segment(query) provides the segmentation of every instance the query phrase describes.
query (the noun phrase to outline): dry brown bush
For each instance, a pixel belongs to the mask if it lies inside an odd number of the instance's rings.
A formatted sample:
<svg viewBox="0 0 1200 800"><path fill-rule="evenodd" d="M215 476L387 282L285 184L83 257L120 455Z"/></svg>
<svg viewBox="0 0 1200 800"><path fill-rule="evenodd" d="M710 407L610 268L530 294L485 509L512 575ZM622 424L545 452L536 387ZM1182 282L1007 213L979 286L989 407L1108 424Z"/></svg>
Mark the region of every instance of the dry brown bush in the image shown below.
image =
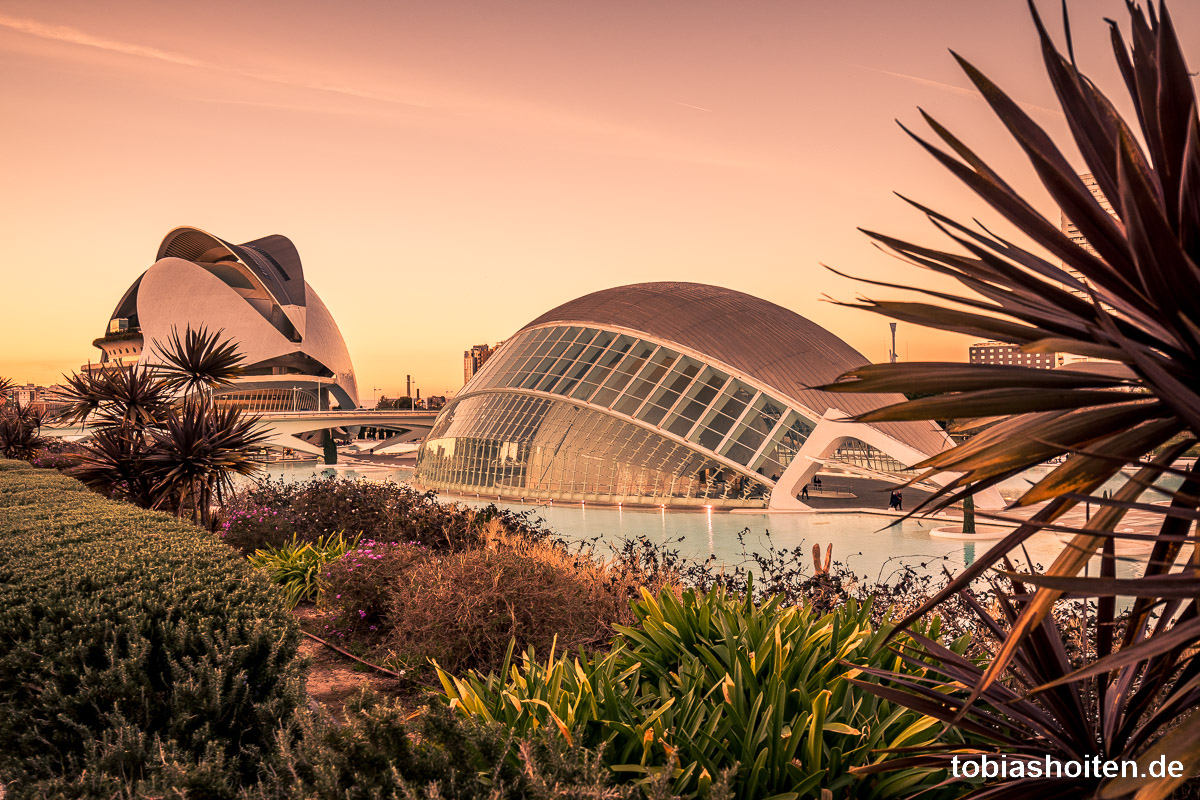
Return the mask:
<svg viewBox="0 0 1200 800"><path fill-rule="evenodd" d="M613 633L613 625L633 623L630 600L645 583L639 573L615 563L599 563L587 554L575 554L553 545L530 541L494 522L483 526L483 547L432 558L413 564L392 587L385 615L387 647L414 666L430 657L454 673L467 669L489 670L498 668L512 638L519 653L532 644L539 652L548 652L556 638L558 649L602 646ZM648 589L655 592L668 581L659 578Z"/></svg>

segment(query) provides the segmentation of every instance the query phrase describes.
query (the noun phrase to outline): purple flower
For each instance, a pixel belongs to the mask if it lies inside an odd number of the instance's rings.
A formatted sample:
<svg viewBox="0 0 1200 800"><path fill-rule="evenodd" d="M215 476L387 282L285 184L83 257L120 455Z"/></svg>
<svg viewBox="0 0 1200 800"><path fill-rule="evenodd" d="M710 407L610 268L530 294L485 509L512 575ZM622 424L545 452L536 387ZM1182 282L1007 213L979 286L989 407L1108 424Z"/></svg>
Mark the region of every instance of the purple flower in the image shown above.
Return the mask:
<svg viewBox="0 0 1200 800"><path fill-rule="evenodd" d="M360 619L366 617L366 611L359 609Z"/></svg>

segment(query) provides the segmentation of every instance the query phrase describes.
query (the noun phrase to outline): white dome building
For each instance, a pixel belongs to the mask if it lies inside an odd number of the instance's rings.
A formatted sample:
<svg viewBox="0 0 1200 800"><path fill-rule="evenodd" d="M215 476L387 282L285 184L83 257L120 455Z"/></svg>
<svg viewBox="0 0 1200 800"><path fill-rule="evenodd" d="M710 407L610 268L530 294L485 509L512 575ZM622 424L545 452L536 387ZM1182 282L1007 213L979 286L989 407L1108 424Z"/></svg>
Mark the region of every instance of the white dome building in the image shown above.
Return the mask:
<svg viewBox="0 0 1200 800"><path fill-rule="evenodd" d="M901 395L836 394L812 389L869 362L831 332L785 308L741 292L695 283L644 283L595 292L562 305L536 318L510 338L442 411L417 456L415 480L424 487L457 493L516 499L675 507L806 509L795 496L824 463L866 477L899 483L915 476L907 467L953 445L946 433L933 422L856 423L845 419L903 399Z"/></svg>
<svg viewBox="0 0 1200 800"><path fill-rule="evenodd" d="M184 227L171 231L160 244L155 263L140 276L125 293L110 318L105 334L93 342L102 352L99 365L88 365L90 369L140 362L154 365L158 355L153 343L167 341L173 331L206 326L236 340L244 357L245 376L217 397L257 412L357 408L358 394L353 365L336 322L313 288L305 281L302 263L294 244L284 236L272 235L237 246L196 228Z"/></svg>

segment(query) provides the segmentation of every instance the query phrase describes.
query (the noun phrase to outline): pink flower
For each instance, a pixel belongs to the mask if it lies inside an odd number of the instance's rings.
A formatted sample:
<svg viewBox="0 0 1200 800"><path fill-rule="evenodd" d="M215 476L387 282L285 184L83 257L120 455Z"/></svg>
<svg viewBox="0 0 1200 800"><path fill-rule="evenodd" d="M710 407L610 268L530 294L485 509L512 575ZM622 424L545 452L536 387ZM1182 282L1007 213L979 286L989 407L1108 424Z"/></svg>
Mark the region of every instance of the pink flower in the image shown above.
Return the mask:
<svg viewBox="0 0 1200 800"><path fill-rule="evenodd" d="M360 619L366 617L366 611L359 609Z"/></svg>

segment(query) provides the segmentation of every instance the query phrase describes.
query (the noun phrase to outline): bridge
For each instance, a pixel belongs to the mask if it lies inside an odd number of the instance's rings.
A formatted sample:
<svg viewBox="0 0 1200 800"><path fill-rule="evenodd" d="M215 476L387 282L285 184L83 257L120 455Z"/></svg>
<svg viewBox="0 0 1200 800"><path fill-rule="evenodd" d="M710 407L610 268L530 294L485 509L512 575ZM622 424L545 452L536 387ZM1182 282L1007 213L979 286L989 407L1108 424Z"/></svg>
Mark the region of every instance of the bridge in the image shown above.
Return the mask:
<svg viewBox="0 0 1200 800"><path fill-rule="evenodd" d="M258 412L260 419L268 434L266 446L303 452L319 456L323 454L322 446L300 437L304 434L331 429L360 427L375 428L386 431L392 435L367 448L367 452L384 454L396 451L400 445L419 441L425 437L432 427L439 412L426 410L391 410L381 411L361 409L342 411ZM96 429L92 425L76 426L43 426L43 435L72 439L86 438Z"/></svg>

